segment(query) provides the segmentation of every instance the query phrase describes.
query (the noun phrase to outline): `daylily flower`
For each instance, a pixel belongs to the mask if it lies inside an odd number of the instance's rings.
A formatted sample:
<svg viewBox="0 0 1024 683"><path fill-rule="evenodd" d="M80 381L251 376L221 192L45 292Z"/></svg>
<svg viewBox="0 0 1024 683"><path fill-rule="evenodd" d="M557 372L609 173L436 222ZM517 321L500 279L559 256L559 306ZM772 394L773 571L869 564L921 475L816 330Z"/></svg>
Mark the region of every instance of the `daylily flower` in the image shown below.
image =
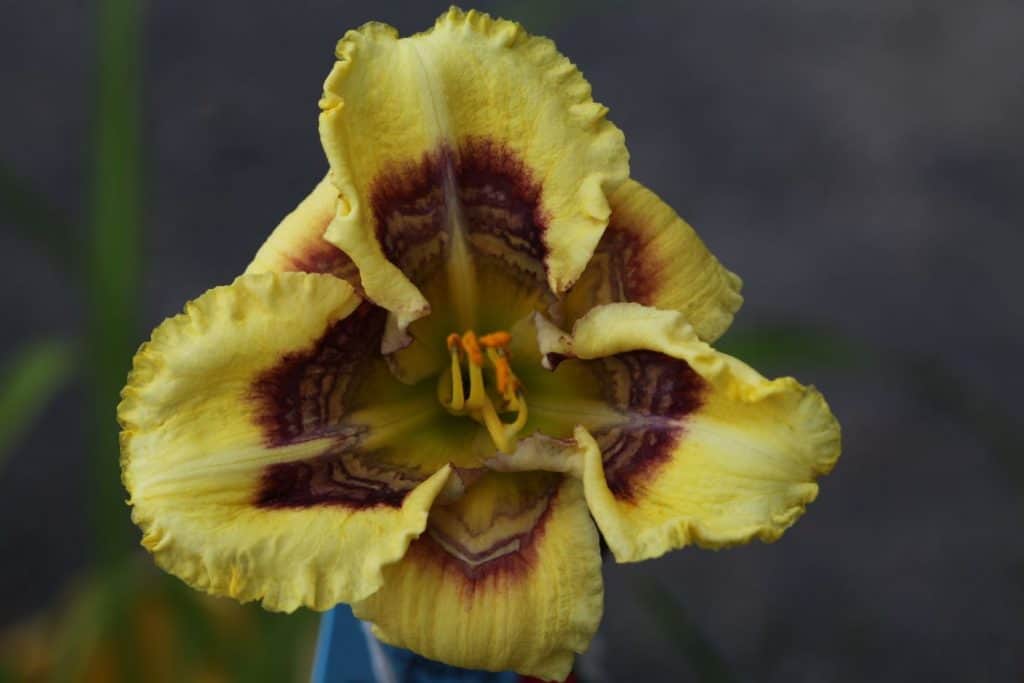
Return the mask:
<svg viewBox="0 0 1024 683"><path fill-rule="evenodd" d="M349 603L382 640L455 665L563 679L598 627L603 603L600 537L618 562L642 561L691 544L712 548L778 538L817 496L816 478L830 470L839 454L839 428L821 395L789 378L771 380L707 345L726 330L740 304L740 279L722 267L687 224L649 190L629 179L624 139L577 70L548 40L527 35L518 24L452 9L428 32L402 39L386 25L370 24L343 37L321 101L320 133L329 163L327 176L271 235L245 273L229 286L211 289L159 326L136 356L120 408L123 477L145 545L162 567L197 588L282 611Z"/></svg>

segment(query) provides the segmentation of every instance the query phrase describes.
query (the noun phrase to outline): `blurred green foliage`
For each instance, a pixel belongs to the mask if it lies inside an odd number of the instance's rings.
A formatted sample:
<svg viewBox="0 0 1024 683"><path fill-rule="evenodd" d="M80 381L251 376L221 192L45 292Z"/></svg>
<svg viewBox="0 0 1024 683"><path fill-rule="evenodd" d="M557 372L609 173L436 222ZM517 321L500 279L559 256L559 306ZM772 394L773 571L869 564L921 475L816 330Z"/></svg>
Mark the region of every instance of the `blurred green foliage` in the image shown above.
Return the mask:
<svg viewBox="0 0 1024 683"><path fill-rule="evenodd" d="M4 387L0 395L0 464L4 460L20 437L36 422L51 399L73 373L73 353L70 343L57 340L47 340L26 345L5 363L0 375L0 386Z"/></svg>
<svg viewBox="0 0 1024 683"><path fill-rule="evenodd" d="M89 433L90 459L93 466L91 511L97 560L102 563L116 562L127 549L131 538L122 499L118 470L118 445L114 409L141 331L138 327L142 218L142 176L140 142L141 99L139 66L141 62L140 11L137 0L102 0L98 3L96 106L93 124L93 155L89 243L86 279L88 323L84 349L89 362Z"/></svg>
<svg viewBox="0 0 1024 683"><path fill-rule="evenodd" d="M97 4L95 109L93 126L86 258L76 246L81 233L11 171L0 168L0 215L40 248L85 291L88 323L81 349L86 382L85 405L92 476L88 488L94 567L49 609L0 636L0 681L308 681L317 618L311 613L280 615L202 595L160 571L138 553L120 481L115 407L133 354L143 331L139 329L144 178L140 145L141 99L141 8L135 0L102 0ZM0 456L9 452L75 370L75 348L69 341L50 340L28 344L5 362L0 376L6 390L0 394Z"/></svg>
<svg viewBox="0 0 1024 683"><path fill-rule="evenodd" d="M123 562L93 573L73 584L55 608L10 630L0 642L0 681L100 683L135 681L155 683L242 681L304 681L309 679L317 618L308 612L289 615L271 614L254 605L240 606L232 601L206 596L159 572L146 558L134 554Z"/></svg>
<svg viewBox="0 0 1024 683"><path fill-rule="evenodd" d="M776 323L762 326L732 329L714 345L720 351L736 357L768 374L793 372L794 368L819 367L850 369L863 365L872 355L870 351L835 333L822 328L800 323Z"/></svg>

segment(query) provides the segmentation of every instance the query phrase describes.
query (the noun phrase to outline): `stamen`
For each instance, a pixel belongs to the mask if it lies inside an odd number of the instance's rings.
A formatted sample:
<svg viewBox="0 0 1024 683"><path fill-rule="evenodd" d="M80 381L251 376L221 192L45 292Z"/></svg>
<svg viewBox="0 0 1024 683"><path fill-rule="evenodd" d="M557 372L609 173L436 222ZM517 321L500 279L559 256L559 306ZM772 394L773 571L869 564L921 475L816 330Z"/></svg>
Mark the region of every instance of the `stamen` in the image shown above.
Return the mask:
<svg viewBox="0 0 1024 683"><path fill-rule="evenodd" d="M479 341L480 345L486 348L488 358L494 366L495 372L496 388L503 397L509 410L514 410L518 408L517 390L519 386L518 380L512 372L509 362L507 348L512 340L509 331L499 330L480 337Z"/></svg>
<svg viewBox="0 0 1024 683"><path fill-rule="evenodd" d="M471 411L482 408L483 404L490 401L485 388L481 366L471 362L469 366L470 386L469 395L466 400L466 408Z"/></svg>
<svg viewBox="0 0 1024 683"><path fill-rule="evenodd" d="M512 404L516 396L516 391L519 385L518 380L512 372L507 355L503 351L492 348L487 348L487 354L488 358L494 366L495 372L496 387L507 403ZM511 409L515 409L515 406L510 406Z"/></svg>
<svg viewBox="0 0 1024 683"><path fill-rule="evenodd" d="M526 402L522 394L516 394L516 402L518 411L516 419L508 428L509 432L514 435L520 431L525 425L528 418L528 414Z"/></svg>
<svg viewBox="0 0 1024 683"><path fill-rule="evenodd" d="M501 421L496 412L492 403L487 399L482 411L483 422L489 433L495 445L499 451L506 453L510 450L509 437L510 437L505 424Z"/></svg>
<svg viewBox="0 0 1024 683"><path fill-rule="evenodd" d="M489 348L506 348L509 344L511 340L511 335L505 331L497 331L485 335L479 338L479 341L482 346Z"/></svg>
<svg viewBox="0 0 1024 683"><path fill-rule="evenodd" d="M438 398L448 411L456 415L466 415L484 425L498 450L507 453L512 448L515 435L524 427L527 421L527 407L518 380L512 371L506 349L512 338L507 332L501 331L479 337L470 329L461 335L452 333L446 339L451 359L450 400L445 396L446 378L442 378L438 388ZM503 411L517 411L516 420L510 424L503 423L486 388L483 374L484 352L481 347L486 349L487 358L494 367L496 389L502 396L504 403ZM463 351L468 361L469 383L468 397L464 391L464 382L462 374L462 357Z"/></svg>

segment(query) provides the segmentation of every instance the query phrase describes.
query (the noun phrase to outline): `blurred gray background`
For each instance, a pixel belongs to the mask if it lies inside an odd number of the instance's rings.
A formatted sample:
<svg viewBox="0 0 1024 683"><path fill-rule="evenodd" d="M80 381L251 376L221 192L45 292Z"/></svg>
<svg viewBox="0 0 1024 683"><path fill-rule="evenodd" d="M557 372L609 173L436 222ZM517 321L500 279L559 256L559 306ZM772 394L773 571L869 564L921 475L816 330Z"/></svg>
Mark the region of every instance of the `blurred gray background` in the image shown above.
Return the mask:
<svg viewBox="0 0 1024 683"><path fill-rule="evenodd" d="M913 0L747 2L483 2L477 5L551 37L580 68L627 137L633 176L655 190L693 224L720 259L744 278L746 303L724 344L759 348L754 361L765 374L790 374L821 387L844 427L844 454L805 517L780 542L714 553L690 548L651 563L607 567L607 610L598 650L614 680L680 681L693 676L685 629L695 626L739 678L752 681L1021 681L1024 671L1021 439L1016 429L1021 379L1021 271L1024 170L1024 2L1005 0ZM422 2L157 2L145 6L144 94L145 228L145 331L210 286L228 282L242 269L272 226L302 198L326 169L316 132L317 100L341 33L373 18L393 24L405 34L427 28L446 5ZM4 105L0 113L0 158L72 218L84 211L93 44L91 4L42 1L5 4L0 39ZM0 625L14 623L46 605L87 562L80 397L74 387L61 393L0 471ZM70 334L83 326L82 300L72 281L5 223L0 234L0 352L39 337ZM686 611L689 626L672 626L652 608L651 581L656 578Z"/></svg>

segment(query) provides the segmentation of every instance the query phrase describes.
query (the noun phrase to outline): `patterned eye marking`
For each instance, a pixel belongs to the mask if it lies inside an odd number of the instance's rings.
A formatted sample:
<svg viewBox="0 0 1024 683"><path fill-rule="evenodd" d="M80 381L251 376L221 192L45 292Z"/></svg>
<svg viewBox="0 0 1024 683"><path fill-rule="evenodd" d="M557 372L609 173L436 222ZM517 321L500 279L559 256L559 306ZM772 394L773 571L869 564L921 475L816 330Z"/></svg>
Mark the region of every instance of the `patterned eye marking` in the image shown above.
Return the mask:
<svg viewBox="0 0 1024 683"><path fill-rule="evenodd" d="M261 488L255 503L261 508L301 508L322 505L338 505L350 508L361 509L378 506L400 508L406 495L423 480L416 472L381 466L375 463L371 453L347 452L341 446L337 452L329 452L319 457L269 466L264 472Z"/></svg>
<svg viewBox="0 0 1024 683"><path fill-rule="evenodd" d="M418 472L379 464L371 453L359 449L367 428L343 422L358 367L378 352L386 312L365 301L347 317L329 326L322 337L308 350L285 355L280 362L260 376L252 386L251 399L257 403L257 418L263 429L266 447L273 448L327 437L327 446L321 455L296 461L271 465L264 469L254 503L263 508L300 508L321 505L339 505L357 509L378 506L400 507L406 495L423 480Z"/></svg>
<svg viewBox="0 0 1024 683"><path fill-rule="evenodd" d="M372 184L370 199L377 235L386 256L415 282L422 282L441 266L448 239L449 213L456 201L470 245L477 254L499 258L506 266L529 274L543 284L545 280L544 260L549 252L543 238L548 222L541 209L541 186L514 152L494 141L482 138L468 138L455 150L445 147L425 155L421 160L394 164L379 175ZM450 172L456 197L445 196L446 176Z"/></svg>
<svg viewBox="0 0 1024 683"><path fill-rule="evenodd" d="M652 351L631 351L597 361L593 366L606 384L606 397L616 408L629 415L627 422L593 432L601 449L606 480L612 493L620 500L634 500L645 479L653 475L667 460L685 434L685 417L700 408L707 384L685 361Z"/></svg>
<svg viewBox="0 0 1024 683"><path fill-rule="evenodd" d="M414 542L408 549L412 560L440 566L447 577L461 585L460 593L470 598L475 590L525 579L539 562L539 548L559 496L561 476L550 476L547 485L495 511L486 533L476 533L464 525L459 513L435 508L426 533Z"/></svg>
<svg viewBox="0 0 1024 683"><path fill-rule="evenodd" d="M378 352L386 316L385 310L364 301L349 316L330 325L309 350L285 354L277 364L262 374L252 385L250 396L257 406L257 419L264 431L264 441L268 447L277 447L332 435L346 411L346 402L352 390L356 369Z"/></svg>

